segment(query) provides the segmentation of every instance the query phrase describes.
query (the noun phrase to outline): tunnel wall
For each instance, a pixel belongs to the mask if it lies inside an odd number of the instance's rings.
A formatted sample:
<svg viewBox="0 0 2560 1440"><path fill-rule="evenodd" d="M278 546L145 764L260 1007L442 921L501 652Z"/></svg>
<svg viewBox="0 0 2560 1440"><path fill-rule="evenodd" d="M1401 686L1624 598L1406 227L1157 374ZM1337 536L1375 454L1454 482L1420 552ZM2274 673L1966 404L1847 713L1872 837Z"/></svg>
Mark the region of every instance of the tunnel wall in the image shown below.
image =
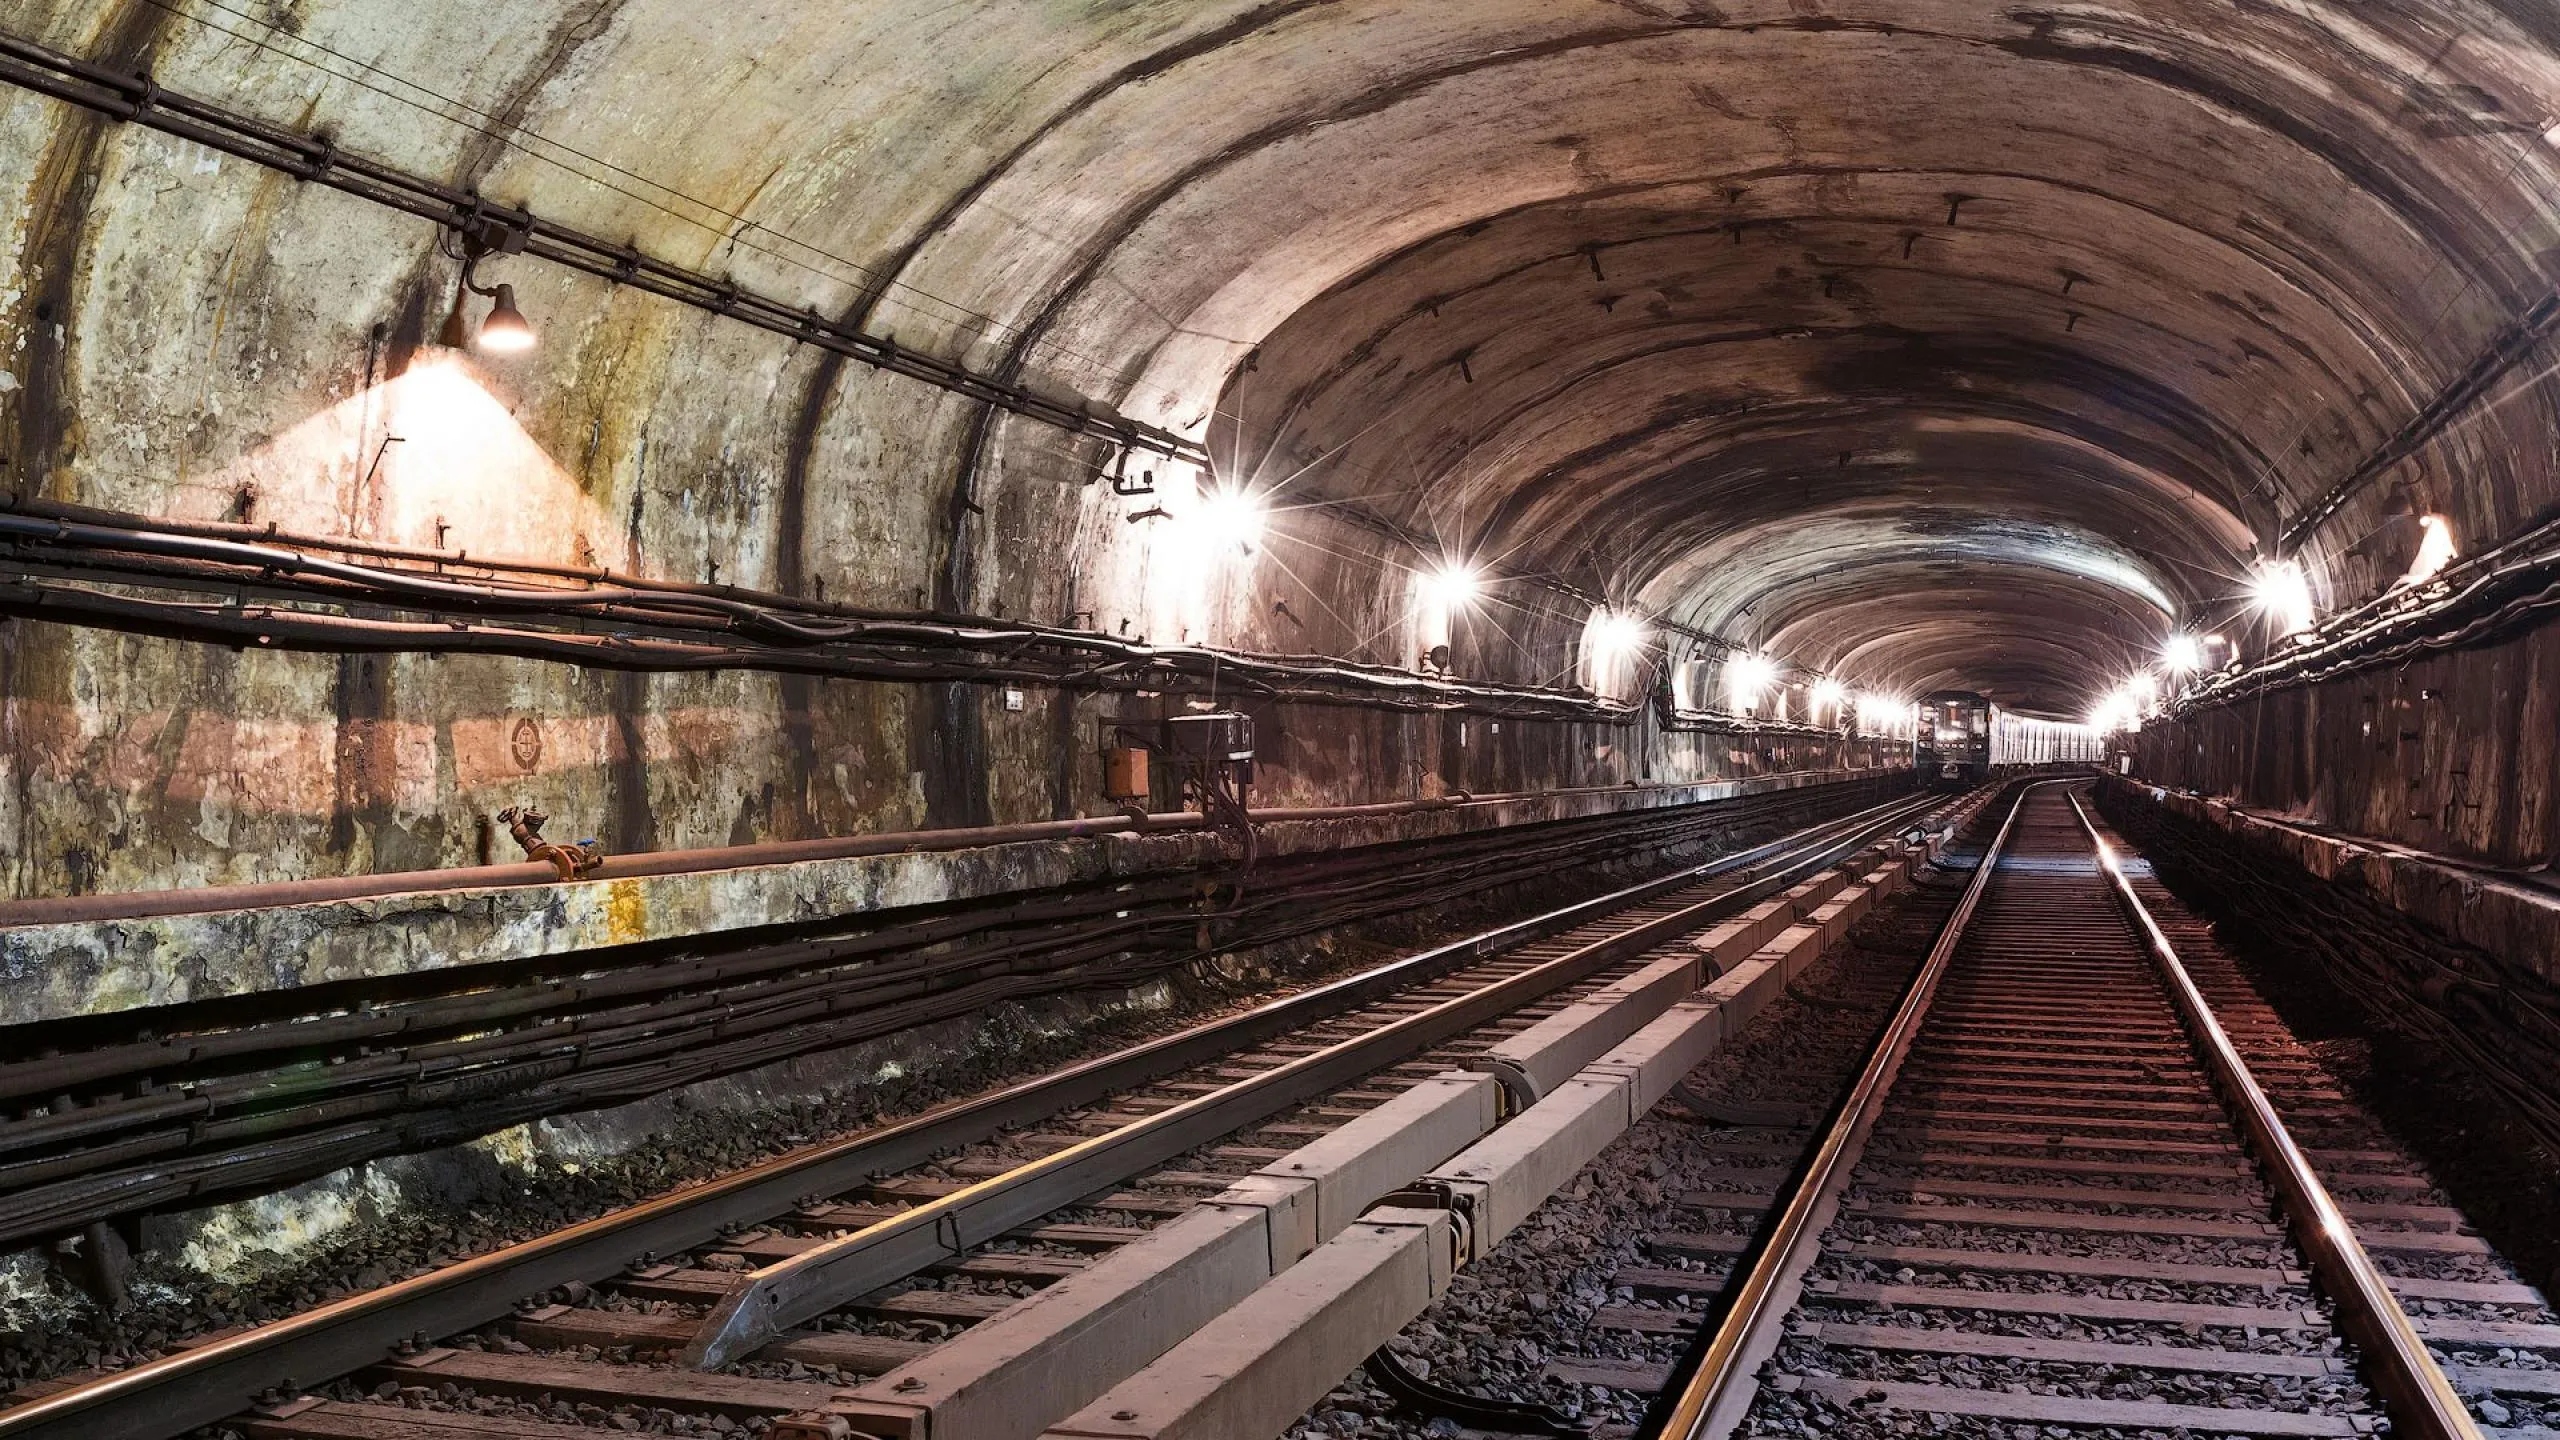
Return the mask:
<svg viewBox="0 0 2560 1440"><path fill-rule="evenodd" d="M673 0L525 0L471 16L371 0L245 12L134 0L27 0L9 32L754 289L908 347L1216 441L1284 503L1252 557L1208 556L1102 484L1104 447L669 301L523 257L492 262L544 336L534 356L462 361L431 344L459 270L433 223L17 88L0 90L0 480L13 495L732 584L848 604L1029 618L1106 634L1411 664L1410 546L1336 517L1364 497L1419 534L1439 519L1526 567L1890 689L1958 676L2052 701L2151 646L2162 613L2108 594L2116 562L2170 556L2213 600L2251 537L2373 451L2545 290L2548 150L2509 144L2549 73L2544 13L2521 3L2251 11L2181 4L2092 24L1971 2L1807 18L1774 4L1665 13L1599 3L771 7L723 14ZM1058 817L1100 807L1093 732L1123 701L731 674L658 677L486 659L279 656L14 623L0 652L0 894L39 895L416 868L476 858L476 814L522 800L621 851ZM1262 799L1287 805L1405 798L1439 786L1712 779L1766 763L1717 738L1526 722L1460 745L1452 722L1327 710L1274 726ZM2397 507L2446 509L2475 546L2551 503L2550 388L2539 383L2477 411L2408 473L2365 488L2315 540L2324 603L2389 577L2391 556L2355 553ZM1463 638L1460 674L1524 684L1572 676L1582 610L1526 596ZM2274 805L2314 804L2315 770L2253 720L2236 784ZM2453 825L2457 853L2540 855L2521 821ZM1987 592L1941 584L1955 566L1999 562ZM2069 125L2016 124L2018 97Z"/></svg>
<svg viewBox="0 0 2560 1440"><path fill-rule="evenodd" d="M2532 869L2560 859L2560 627L2546 626L2502 642L2289 688L2146 723L2133 742L2136 775L2157 785L2213 796L2304 824L2492 865Z"/></svg>
<svg viewBox="0 0 2560 1440"><path fill-rule="evenodd" d="M2099 787L2099 806L2158 868L2162 878L2208 907L2218 924L2236 925L2266 950L2262 959L2301 965L2362 1008L2369 1023L2426 1038L2485 1078L2549 1144L2560 1139L2560 891L2437 861L2317 834L2218 800L2109 777Z"/></svg>
<svg viewBox="0 0 2560 1440"><path fill-rule="evenodd" d="M1410 552L1316 508L1282 509L1251 554L1210 553L1099 483L1105 448L699 312L531 261L496 262L543 333L531 357L462 355L431 344L458 273L430 224L14 89L0 94L0 185L17 223L0 241L20 278L0 291L0 447L10 494L154 517L216 521L758 589L845 604L1023 618L1121 637L1412 665ZM1107 721L1162 713L1148 697L985 687L820 680L767 673L642 674L491 657L271 653L24 621L0 625L0 896L64 895L432 868L481 859L480 816L509 803L547 809L559 838L594 837L617 853L1108 813L1098 752ZM1880 747L1664 733L1649 718L1625 727L1301 707L1264 712L1257 804L1315 805L1641 781L1684 782L1867 764ZM344 144L504 192L575 224L628 219L572 179L361 91L331 92ZM135 4L38 6L24 21L39 38L297 121L217 35ZM1547 686L1571 676L1587 608L1530 592L1457 629L1458 674ZM494 27L471 97L565 125L569 96L544 91L589 44L612 51L629 37L602 22L547 38ZM775 285L810 277L661 214L633 234L644 249ZM994 335L876 304L875 324L986 367ZM1127 376L1090 370L1071 336L1028 379L1125 393ZM391 63L429 74L472 59L418 51L436 32L392 26L375 37ZM694 194L746 202L702 176Z"/></svg>
<svg viewBox="0 0 2560 1440"><path fill-rule="evenodd" d="M510 271L545 330L536 358L462 356L429 344L456 271L418 221L19 93L0 98L0 177L28 196L14 240L26 282L0 298L0 421L11 493L150 516L269 524L300 532L758 588L841 603L1017 617L1125 637L1411 665L1408 569L1378 537L1311 510L1280 514L1252 553L1203 555L1195 537L1135 524L1098 474L1102 447L1022 422L995 421L965 477L976 498L946 514L962 402L667 303L529 264ZM833 681L764 673L623 674L493 657L284 654L0 620L0 894L32 897L427 868L479 859L481 814L527 802L616 853L1108 813L1098 753L1107 720L1160 714L1144 697L988 687ZM1411 716L1343 707L1265 711L1258 804L1317 805L1639 781L1704 781L1862 761L1866 748L1783 742L1773 751L1659 728ZM1455 636L1460 674L1517 684L1568 676L1584 616L1530 598Z"/></svg>
<svg viewBox="0 0 2560 1440"><path fill-rule="evenodd" d="M635 676L479 657L334 657L272 654L20 622L0 627L0 833L9 834L5 892L27 898L459 866L481 859L480 817L505 804L531 803L552 812L558 838L599 837L609 854L1110 813L1099 754L1106 719L1157 714L1151 701L1028 690L1013 713L994 690L972 692L973 716L955 720L946 694L922 687L753 675ZM1647 782L1682 783L1907 765L1907 742L1663 732L1651 716L1626 727L1302 706L1258 706L1257 805L1308 806ZM967 764L986 782L980 805L936 804L932 775ZM515 859L502 832L497 860Z"/></svg>

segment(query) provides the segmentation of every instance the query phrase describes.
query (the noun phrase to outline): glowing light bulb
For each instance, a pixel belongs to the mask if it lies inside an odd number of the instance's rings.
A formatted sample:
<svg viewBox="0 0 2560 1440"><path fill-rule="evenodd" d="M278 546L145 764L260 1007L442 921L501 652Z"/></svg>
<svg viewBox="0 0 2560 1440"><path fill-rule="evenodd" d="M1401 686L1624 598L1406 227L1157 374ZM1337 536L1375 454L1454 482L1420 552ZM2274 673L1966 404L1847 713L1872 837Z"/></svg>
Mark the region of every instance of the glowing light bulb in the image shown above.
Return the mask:
<svg viewBox="0 0 2560 1440"><path fill-rule="evenodd" d="M1898 697L1872 692L1861 692L1854 701L1860 729L1891 736L1910 715L1910 704Z"/></svg>
<svg viewBox="0 0 2560 1440"><path fill-rule="evenodd" d="M1214 485L1200 491L1184 528L1198 543L1217 551L1234 550L1249 554L1263 535L1268 511L1262 499L1241 487Z"/></svg>
<svg viewBox="0 0 2560 1440"><path fill-rule="evenodd" d="M2252 597L2257 606L2277 624L2282 634L2291 635L2312 629L2317 617L2307 575L2298 561L2282 561L2262 565L2252 580Z"/></svg>
<svg viewBox="0 0 2560 1440"><path fill-rule="evenodd" d="M516 305L511 284L497 285L492 311L479 329L478 344L484 350L500 353L519 353L533 348L537 340L534 329Z"/></svg>
<svg viewBox="0 0 2560 1440"><path fill-rule="evenodd" d="M1601 614L1594 622L1591 633L1595 649L1601 656L1612 657L1630 654L1642 650L1650 638L1648 628L1634 616L1612 611Z"/></svg>
<svg viewBox="0 0 2560 1440"><path fill-rule="evenodd" d="M1448 561L1421 578L1422 591L1427 599L1448 611L1454 612L1470 606L1482 591L1483 582L1480 573L1460 562Z"/></svg>
<svg viewBox="0 0 2560 1440"><path fill-rule="evenodd" d="M1729 695L1738 709L1749 710L1755 706L1763 693L1775 683L1779 675L1779 667L1774 660L1764 655L1749 653L1736 656L1727 663L1727 686Z"/></svg>
<svg viewBox="0 0 2560 1440"><path fill-rule="evenodd" d="M2448 519L2439 514L2428 514L2420 518L2422 533L2421 543L2410 568L2396 584L2403 586L2417 585L2431 579L2456 557L2458 552Z"/></svg>
<svg viewBox="0 0 2560 1440"><path fill-rule="evenodd" d="M1846 687L1836 679L1825 677L1813 683L1810 693L1811 717L1818 722L1827 715L1837 718L1842 710L1847 693Z"/></svg>
<svg viewBox="0 0 2560 1440"><path fill-rule="evenodd" d="M2139 729L2147 710L2155 710L2158 688L2156 678L2145 672L2127 678L2094 705L2087 720L2090 728L2102 734Z"/></svg>
<svg viewBox="0 0 2560 1440"><path fill-rule="evenodd" d="M2162 654L2163 665L2171 675L2191 674L2203 668L2205 661L2204 643L2192 634L2181 633L2171 636L2164 644Z"/></svg>

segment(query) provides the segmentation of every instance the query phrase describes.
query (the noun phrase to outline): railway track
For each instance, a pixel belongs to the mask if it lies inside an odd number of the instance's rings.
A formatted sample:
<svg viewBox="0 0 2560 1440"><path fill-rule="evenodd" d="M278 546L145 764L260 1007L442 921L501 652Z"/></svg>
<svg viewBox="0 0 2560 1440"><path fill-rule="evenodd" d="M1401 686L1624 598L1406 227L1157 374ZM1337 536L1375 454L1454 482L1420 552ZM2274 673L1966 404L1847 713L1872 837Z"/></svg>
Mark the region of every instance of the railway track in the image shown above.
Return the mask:
<svg viewBox="0 0 2560 1440"><path fill-rule="evenodd" d="M2434 1188L2422 1168L2346 1098L2194 921L2104 834L2076 797L2052 785L2030 790L1803 1172L1805 1177L1756 1238L1718 1247L1715 1300L1684 1377L1657 1408L1658 1434L1682 1440L1738 1435L2057 1434L2316 1436L2550 1436L2546 1427L2499 1428L2560 1398L2560 1323Z"/></svg>
<svg viewBox="0 0 2560 1440"><path fill-rule="evenodd" d="M465 965L0 1028L0 1249L82 1234L102 1245L142 1217L259 1195L383 1155L444 1147L546 1116L634 1101L700 1081L1066 989L1130 985L1205 957L1452 903L1622 861L1796 829L1841 801L1788 789L1724 803L1476 830L1366 850L1269 856L1240 890L1218 867L1081 880L990 903L876 907L774 929ZM131 898L0 904L0 926L29 912L131 909ZM770 859L859 842L792 843L748 852ZM292 894L347 887L307 883L265 889ZM240 904L245 895L202 892L206 903ZM695 852L695 858L735 863L734 852ZM679 856L630 860L648 872Z"/></svg>
<svg viewBox="0 0 2560 1440"><path fill-rule="evenodd" d="M1033 1340L987 1361L1011 1383L1119 1340L1131 1305L1158 1316L1235 1299L1363 1210L1536 1098L1546 1057L1622 1036L1678 997L1652 980L1663 952L1741 914L1761 929L1793 921L1878 863L1896 835L1950 802L1898 800L1679 874L1515 924L1150 1044L746 1172L116 1374L34 1388L0 1415L0 1436L168 1436L214 1420L257 1437L460 1437L541 1433L600 1423L689 1434L765 1428L782 1435L892 1434L935 1382L915 1378L948 1339L1024 1333ZM1057 1323L992 1323L1071 1290L1095 1298ZM1500 1052L1524 1033L1562 1037L1518 1064Z"/></svg>

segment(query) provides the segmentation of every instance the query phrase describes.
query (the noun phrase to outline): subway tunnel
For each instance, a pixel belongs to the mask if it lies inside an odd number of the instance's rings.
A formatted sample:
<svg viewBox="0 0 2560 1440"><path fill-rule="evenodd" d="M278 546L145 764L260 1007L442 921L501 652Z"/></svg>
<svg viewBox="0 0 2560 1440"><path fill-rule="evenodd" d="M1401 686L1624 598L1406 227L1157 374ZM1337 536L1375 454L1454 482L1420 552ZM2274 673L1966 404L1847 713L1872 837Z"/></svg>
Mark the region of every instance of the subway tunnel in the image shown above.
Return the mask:
<svg viewBox="0 0 2560 1440"><path fill-rule="evenodd" d="M2109 1006L2182 952L2239 1049L2305 1127L2337 1109L2283 1089L2315 1061L2378 1128L2234 1161L2295 1204L2291 1162L2408 1151L2413 1179L2330 1178L2354 1222L2432 1224L2480 1249L2266 1263L2343 1342L2350 1392L2269 1370L2264 1434L2560 1431L2560 1328L2531 1287L2560 1281L2560 442L2560 15L2526 0L1989 5L1966 0L1260 0L688 7L663 0L17 0L0 28L0 1384L0 1434L472 1435L600 1428L793 1436L1896 1433L1897 1413L1958 1433L2208 1434L2181 1389L2115 1352L2104 1314L2003 1331L1971 1393L2079 1397L2098 1410L1906 1396L1908 1370L1716 1339L1787 1259L1791 1158L1724 1248L1661 1259L1690 1223L1601 1212L1704 1164L1703 1133L1858 1131L1863 1080L1826 1034L1929 1055L1893 1007L2009 977ZM1513 1215L1464 1160L1610 1075L1640 1102ZM1118 1266L1246 1211L1269 1253L1252 1285L1149 1270L1164 1336L1095 1297ZM1382 1331L1276 1312L1370 1235L1424 1288ZM1668 1090L1619 1050L1684 1014L1714 1034ZM1827 1217L1780 1289L1859 1286ZM2173 977L2158 982L2220 1104L2247 1109ZM1446 1102L1352 1163L1323 1126ZM1629 1240L1624 1285L1522 1259ZM1717 1366L1766 1381L1703 1429ZM2025 960L1994 943L2027 913L2063 916ZM2033 1228L1964 1254L2082 1252ZM579 1350L676 1368L573 1378Z"/></svg>

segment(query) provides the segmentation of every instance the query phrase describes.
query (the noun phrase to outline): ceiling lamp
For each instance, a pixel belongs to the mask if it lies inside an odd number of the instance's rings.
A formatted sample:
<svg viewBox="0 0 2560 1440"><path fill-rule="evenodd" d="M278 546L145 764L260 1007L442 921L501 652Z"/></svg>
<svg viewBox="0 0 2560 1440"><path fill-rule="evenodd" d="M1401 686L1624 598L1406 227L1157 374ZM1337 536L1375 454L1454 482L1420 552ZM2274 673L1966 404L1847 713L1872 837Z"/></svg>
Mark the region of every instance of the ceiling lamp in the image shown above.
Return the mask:
<svg viewBox="0 0 2560 1440"><path fill-rule="evenodd" d="M1761 696L1779 677L1779 667L1773 659L1761 654L1745 653L1733 657L1727 664L1727 686L1729 695L1737 709L1748 710L1753 708Z"/></svg>
<svg viewBox="0 0 2560 1440"><path fill-rule="evenodd" d="M2457 556L2458 550L2448 518L2439 514L2427 514L2418 519L2422 534L2421 543L2409 569L2396 584L2402 586L2422 584L2439 573Z"/></svg>
<svg viewBox="0 0 2560 1440"><path fill-rule="evenodd" d="M2288 560L2261 565L2252 580L2252 597L2257 606L2275 622L2281 634L2288 636L2312 629L2317 617L2307 575L2298 562Z"/></svg>
<svg viewBox="0 0 2560 1440"><path fill-rule="evenodd" d="M1481 592L1483 583L1480 573L1461 562L1450 559L1422 577L1423 592L1428 599L1450 613L1469 607Z"/></svg>
<svg viewBox="0 0 2560 1440"><path fill-rule="evenodd" d="M1836 679L1825 677L1816 681L1811 688L1810 699L1813 718L1818 722L1823 715L1829 714L1837 718L1841 712L1847 692L1845 686Z"/></svg>
<svg viewBox="0 0 2560 1440"><path fill-rule="evenodd" d="M1595 620L1591 633L1595 650L1606 658L1641 651L1651 637L1643 622L1633 616L1613 611L1604 611Z"/></svg>
<svg viewBox="0 0 2560 1440"><path fill-rule="evenodd" d="M479 348L492 353L520 353L532 349L537 341L536 331L517 306L512 285L483 286L476 281L476 267L487 255L520 253L524 244L523 232L484 222L476 227L459 229L459 251L448 247L444 253L462 261L456 294L438 336L441 346L459 351L472 343L464 312L465 296L475 294L493 299L493 305L477 336Z"/></svg>
<svg viewBox="0 0 2560 1440"><path fill-rule="evenodd" d="M535 331L516 305L512 285L501 284L494 287L494 301L489 317L481 324L478 340L483 349L500 353L518 353L533 348L537 339Z"/></svg>
<svg viewBox="0 0 2560 1440"><path fill-rule="evenodd" d="M1243 487L1213 483L1198 492L1185 527L1195 539L1217 554L1234 553L1250 554L1264 533L1268 508L1263 498Z"/></svg>

